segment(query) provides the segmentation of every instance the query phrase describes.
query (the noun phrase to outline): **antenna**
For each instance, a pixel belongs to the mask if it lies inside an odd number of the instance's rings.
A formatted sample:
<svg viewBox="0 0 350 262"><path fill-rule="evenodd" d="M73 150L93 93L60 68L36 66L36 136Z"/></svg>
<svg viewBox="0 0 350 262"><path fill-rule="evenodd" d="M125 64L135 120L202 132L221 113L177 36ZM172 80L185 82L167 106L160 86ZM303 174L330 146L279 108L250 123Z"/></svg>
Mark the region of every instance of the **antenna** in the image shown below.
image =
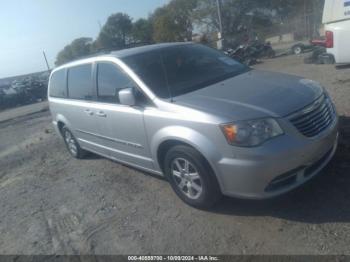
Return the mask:
<svg viewBox="0 0 350 262"><path fill-rule="evenodd" d="M160 55L162 67L164 74L166 82L166 84L170 98L171 103L173 103L174 102L170 86L169 84L167 72L165 66L163 59L162 53L160 51L160 54L158 55Z"/></svg>

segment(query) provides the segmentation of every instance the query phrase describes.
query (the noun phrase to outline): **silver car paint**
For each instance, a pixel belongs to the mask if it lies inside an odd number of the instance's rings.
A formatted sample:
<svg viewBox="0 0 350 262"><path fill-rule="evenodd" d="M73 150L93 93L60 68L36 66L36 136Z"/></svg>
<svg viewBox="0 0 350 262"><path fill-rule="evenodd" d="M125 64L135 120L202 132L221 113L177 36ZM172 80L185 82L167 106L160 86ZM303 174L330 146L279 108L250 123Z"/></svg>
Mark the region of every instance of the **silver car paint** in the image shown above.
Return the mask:
<svg viewBox="0 0 350 262"><path fill-rule="evenodd" d="M48 97L55 127L61 122L69 127L83 148L101 155L162 176L161 163L158 162L158 149L163 142L173 140L189 144L198 150L207 159L217 178L222 192L227 195L245 198L267 198L286 192L312 178L333 156L337 142L337 118L328 129L315 138L306 138L289 122L288 116L310 104L323 93L322 88L304 81L294 76L258 71L252 71L188 94L177 97L172 101L157 98L152 92L133 71L133 70L123 63L120 57L145 49L149 50L160 47L156 45L149 47L132 49L115 53L111 55L91 58L71 63L56 69L52 72L81 64L108 61L116 64L123 69L154 104L144 108L140 107ZM250 148L235 147L228 144L219 126L221 124L239 120L255 119L264 117L275 117L286 134L270 140L258 147ZM298 175L298 181L289 187L273 192L264 192L266 185L275 177L302 165L308 165L319 159L333 147L331 155L312 175L305 179Z"/></svg>
<svg viewBox="0 0 350 262"><path fill-rule="evenodd" d="M253 70L222 82L176 98L176 102L190 107L195 107L200 110L209 110L215 114L222 115L234 120L242 120L242 115L248 118L255 118L264 117L267 115L275 117L282 117L301 109L315 100L322 94L322 89L312 85L306 86L301 82L299 77L277 73Z"/></svg>

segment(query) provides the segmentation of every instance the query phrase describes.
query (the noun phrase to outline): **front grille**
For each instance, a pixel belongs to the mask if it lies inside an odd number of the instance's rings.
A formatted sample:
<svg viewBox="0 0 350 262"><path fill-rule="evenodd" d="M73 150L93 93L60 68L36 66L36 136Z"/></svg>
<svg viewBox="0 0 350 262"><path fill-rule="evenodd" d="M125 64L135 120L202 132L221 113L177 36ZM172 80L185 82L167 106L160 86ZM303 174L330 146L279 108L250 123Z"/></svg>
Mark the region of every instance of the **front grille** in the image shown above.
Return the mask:
<svg viewBox="0 0 350 262"><path fill-rule="evenodd" d="M324 94L310 106L297 113L290 118L290 120L295 127L304 135L307 137L312 137L316 136L330 126L334 119L335 115L332 104L326 96Z"/></svg>

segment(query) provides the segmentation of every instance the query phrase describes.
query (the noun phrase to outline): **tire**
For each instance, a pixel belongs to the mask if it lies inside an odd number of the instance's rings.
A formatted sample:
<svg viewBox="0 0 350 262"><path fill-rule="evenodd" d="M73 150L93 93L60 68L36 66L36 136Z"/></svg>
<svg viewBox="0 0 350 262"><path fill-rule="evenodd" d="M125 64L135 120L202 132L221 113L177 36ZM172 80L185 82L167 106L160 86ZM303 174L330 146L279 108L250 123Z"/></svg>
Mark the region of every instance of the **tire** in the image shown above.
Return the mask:
<svg viewBox="0 0 350 262"><path fill-rule="evenodd" d="M301 55L299 54L303 53L303 46L299 45L295 45L297 46L293 46L292 50L295 55Z"/></svg>
<svg viewBox="0 0 350 262"><path fill-rule="evenodd" d="M335 60L333 56L330 55L326 55L322 57L323 64L334 64L335 62Z"/></svg>
<svg viewBox="0 0 350 262"><path fill-rule="evenodd" d="M204 157L197 151L191 147L183 145L179 145L171 148L166 154L164 162L164 170L167 178L173 189L180 199L191 206L204 209L214 206L222 196L216 177ZM186 168L186 161L188 162L187 169Z"/></svg>
<svg viewBox="0 0 350 262"><path fill-rule="evenodd" d="M85 157L87 152L81 148L76 139L68 128L64 126L61 131L68 151L74 158L81 159Z"/></svg>

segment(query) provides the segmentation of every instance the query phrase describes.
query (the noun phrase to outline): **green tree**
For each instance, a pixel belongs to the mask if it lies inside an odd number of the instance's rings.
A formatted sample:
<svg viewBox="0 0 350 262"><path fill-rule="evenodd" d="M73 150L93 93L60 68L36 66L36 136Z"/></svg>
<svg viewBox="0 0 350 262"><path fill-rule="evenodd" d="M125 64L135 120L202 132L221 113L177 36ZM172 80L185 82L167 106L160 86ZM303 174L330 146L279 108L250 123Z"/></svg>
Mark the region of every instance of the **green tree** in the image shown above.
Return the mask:
<svg viewBox="0 0 350 262"><path fill-rule="evenodd" d="M255 15L259 15L259 11L265 6L262 2L267 2L264 0L222 0L222 9L221 16L222 14L223 35L228 36L236 34L238 29L241 24L246 26L251 23L252 19ZM201 0L198 5L194 13L194 21L197 27L203 31L208 32L213 32L211 31L219 32L219 22L217 8L217 2L210 0Z"/></svg>
<svg viewBox="0 0 350 262"><path fill-rule="evenodd" d="M310 13L314 14L310 22L313 27L317 28L319 24L320 26L324 0L221 0L222 6L222 21L224 38L237 38L240 33L239 26L241 25L246 27L250 30L265 33L274 31L279 32L278 27L281 25L292 30L291 20L295 18L303 19L303 14L308 14L310 19ZM204 33L219 32L219 25L217 9L217 2L212 0L200 0L192 18L197 28Z"/></svg>
<svg viewBox="0 0 350 262"><path fill-rule="evenodd" d="M60 65L85 56L89 55L91 52L92 38L84 37L73 40L69 45L65 46L63 50L60 51L57 56L55 64L58 66Z"/></svg>
<svg viewBox="0 0 350 262"><path fill-rule="evenodd" d="M132 30L132 20L129 15L122 13L116 13L109 16L105 25L103 26L101 31L98 36L96 46L100 49L112 50L112 49L116 50L120 49L125 48L130 41L131 34Z"/></svg>
<svg viewBox="0 0 350 262"><path fill-rule="evenodd" d="M193 13L197 5L198 0L172 0L169 4L163 7L156 9L152 16L150 18L152 22L153 26L153 37L154 41L159 42L167 42L191 40L193 28Z"/></svg>
<svg viewBox="0 0 350 262"><path fill-rule="evenodd" d="M131 33L133 41L137 43L150 43L152 42L152 38L153 30L151 21L147 19L143 19L141 18L134 22L132 26L132 33Z"/></svg>

